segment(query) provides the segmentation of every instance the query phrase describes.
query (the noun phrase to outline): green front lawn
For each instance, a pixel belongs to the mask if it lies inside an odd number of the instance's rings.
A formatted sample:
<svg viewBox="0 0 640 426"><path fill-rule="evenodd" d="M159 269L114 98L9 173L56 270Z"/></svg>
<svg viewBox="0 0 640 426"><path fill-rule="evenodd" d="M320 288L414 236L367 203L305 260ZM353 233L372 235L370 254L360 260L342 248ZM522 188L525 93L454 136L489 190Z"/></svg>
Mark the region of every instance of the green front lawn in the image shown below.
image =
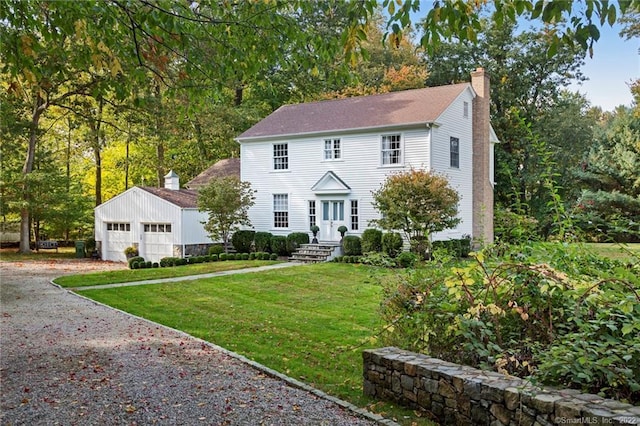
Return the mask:
<svg viewBox="0 0 640 426"><path fill-rule="evenodd" d="M240 261L227 261L204 263L164 268L155 268L145 269L109 271L78 275L58 277L53 282L63 287L70 288L119 283L178 277L203 274L261 266L282 263L277 261L247 260Z"/></svg>
<svg viewBox="0 0 640 426"><path fill-rule="evenodd" d="M431 423L416 416L412 411L400 409L365 398L362 394L362 349L381 346L374 338L382 326L378 310L381 298L380 280L397 272L351 264L323 263L262 272L211 278L179 283L82 291L83 295L115 307L183 331L243 355L260 363L361 407L369 407L393 417L406 424L426 425Z"/></svg>
<svg viewBox="0 0 640 426"><path fill-rule="evenodd" d="M636 243L629 244L609 243L587 243L584 245L599 255L608 257L614 259L625 261L629 261L640 258L640 244Z"/></svg>

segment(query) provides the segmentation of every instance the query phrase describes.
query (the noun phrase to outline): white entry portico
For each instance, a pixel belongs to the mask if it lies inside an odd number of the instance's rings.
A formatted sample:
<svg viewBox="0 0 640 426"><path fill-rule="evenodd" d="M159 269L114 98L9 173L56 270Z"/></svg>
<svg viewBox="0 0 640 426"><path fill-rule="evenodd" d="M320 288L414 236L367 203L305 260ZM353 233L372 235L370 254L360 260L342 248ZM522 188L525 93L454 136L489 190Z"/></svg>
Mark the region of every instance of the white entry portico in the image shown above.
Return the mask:
<svg viewBox="0 0 640 426"><path fill-rule="evenodd" d="M341 237L338 228L341 226L347 226L347 217L345 213L345 207L348 196L352 189L340 178L332 171L328 171L314 185L311 189L316 195L320 209L320 232L319 239L325 241L339 241Z"/></svg>

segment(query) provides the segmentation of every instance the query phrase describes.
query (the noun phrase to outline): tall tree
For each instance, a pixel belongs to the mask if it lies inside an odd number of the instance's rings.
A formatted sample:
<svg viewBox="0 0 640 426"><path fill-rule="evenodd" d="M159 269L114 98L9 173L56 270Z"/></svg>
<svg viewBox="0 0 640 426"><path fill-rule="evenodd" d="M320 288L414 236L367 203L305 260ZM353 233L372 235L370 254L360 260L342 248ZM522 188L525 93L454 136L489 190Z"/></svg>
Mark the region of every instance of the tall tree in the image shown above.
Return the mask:
<svg viewBox="0 0 640 426"><path fill-rule="evenodd" d="M577 203L576 213L582 227L590 234L596 238L620 241L640 241L640 158L640 117L634 115L631 108L618 107L596 134L596 143L590 150L581 169L576 175L583 184L583 191Z"/></svg>

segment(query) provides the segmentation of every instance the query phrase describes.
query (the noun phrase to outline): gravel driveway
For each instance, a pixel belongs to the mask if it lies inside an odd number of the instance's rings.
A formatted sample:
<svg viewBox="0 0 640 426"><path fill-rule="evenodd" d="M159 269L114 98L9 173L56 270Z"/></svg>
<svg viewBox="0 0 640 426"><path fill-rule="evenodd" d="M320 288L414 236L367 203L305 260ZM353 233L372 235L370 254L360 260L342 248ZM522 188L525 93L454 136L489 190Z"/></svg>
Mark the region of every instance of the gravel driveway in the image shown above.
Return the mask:
<svg viewBox="0 0 640 426"><path fill-rule="evenodd" d="M94 303L51 285L49 281L56 276L94 269L122 269L123 265L77 260L53 262L0 262L0 424L5 425L200 425L371 425L377 423L309 391L297 388L227 354L221 349L181 333Z"/></svg>

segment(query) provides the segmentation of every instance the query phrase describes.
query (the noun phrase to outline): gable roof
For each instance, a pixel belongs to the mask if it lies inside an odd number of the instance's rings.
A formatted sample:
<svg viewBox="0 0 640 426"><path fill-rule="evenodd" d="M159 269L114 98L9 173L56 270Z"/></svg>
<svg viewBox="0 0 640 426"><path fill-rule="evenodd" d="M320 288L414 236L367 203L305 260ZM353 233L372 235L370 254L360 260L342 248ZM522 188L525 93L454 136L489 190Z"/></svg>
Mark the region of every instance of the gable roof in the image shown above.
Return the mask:
<svg viewBox="0 0 640 426"><path fill-rule="evenodd" d="M282 106L236 138L240 141L267 137L362 129L401 125L433 123L456 98L466 89L472 87L469 83L456 84L373 95Z"/></svg>
<svg viewBox="0 0 640 426"><path fill-rule="evenodd" d="M221 177L234 176L240 178L240 158L230 158L226 159L220 160L199 174L185 185L187 189L197 189L208 184L212 179Z"/></svg>
<svg viewBox="0 0 640 426"><path fill-rule="evenodd" d="M170 203L182 208L197 208L197 200L198 194L196 191L187 189L173 190L165 188L147 187L137 187L156 196Z"/></svg>

